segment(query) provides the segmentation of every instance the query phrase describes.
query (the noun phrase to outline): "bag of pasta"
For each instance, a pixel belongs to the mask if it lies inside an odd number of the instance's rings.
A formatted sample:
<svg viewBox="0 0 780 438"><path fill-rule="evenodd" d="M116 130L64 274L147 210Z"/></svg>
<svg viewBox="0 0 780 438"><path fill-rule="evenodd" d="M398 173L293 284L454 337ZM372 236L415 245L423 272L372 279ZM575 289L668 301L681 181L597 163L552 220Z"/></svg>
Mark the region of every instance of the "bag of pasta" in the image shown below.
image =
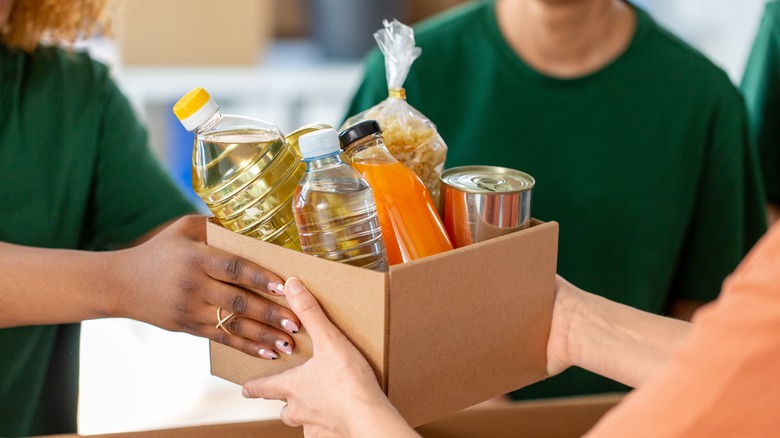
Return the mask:
<svg viewBox="0 0 780 438"><path fill-rule="evenodd" d="M389 97L375 106L348 119L342 129L364 120L376 120L382 129L384 141L388 149L393 156L416 173L422 180L439 210L441 210L440 181L439 176L444 167L447 150L446 144L438 133L435 125L426 117L406 102L403 84L406 79L413 61L420 56L421 49L415 46L414 33L412 29L396 20L390 22L383 20L384 28L373 34L385 58L386 74Z"/></svg>

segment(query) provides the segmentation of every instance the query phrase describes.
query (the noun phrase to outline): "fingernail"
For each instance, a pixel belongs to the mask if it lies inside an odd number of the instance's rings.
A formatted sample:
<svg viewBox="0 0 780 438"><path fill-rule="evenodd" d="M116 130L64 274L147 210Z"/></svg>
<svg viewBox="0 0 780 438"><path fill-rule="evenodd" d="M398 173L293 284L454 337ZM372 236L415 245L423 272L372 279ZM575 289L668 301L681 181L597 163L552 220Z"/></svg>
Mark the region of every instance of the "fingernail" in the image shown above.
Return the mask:
<svg viewBox="0 0 780 438"><path fill-rule="evenodd" d="M299 279L294 277L290 277L285 284L284 292L286 293L288 292L292 295L296 295L305 289ZM290 282L294 279L295 281Z"/></svg>
<svg viewBox="0 0 780 438"><path fill-rule="evenodd" d="M246 388L242 388L242 393L243 397L248 398L249 398L250 395L248 390Z"/></svg>
<svg viewBox="0 0 780 438"><path fill-rule="evenodd" d="M274 360L278 358L278 356L274 351L269 349L261 348L258 352L259 355L264 358Z"/></svg>
<svg viewBox="0 0 780 438"><path fill-rule="evenodd" d="M299 328L297 324L291 320L289 319L282 319L281 324L284 329L292 334L297 334L299 330Z"/></svg>
<svg viewBox="0 0 780 438"><path fill-rule="evenodd" d="M278 282L270 282L268 285L268 290L273 293L280 295L284 295L284 288L282 284Z"/></svg>
<svg viewBox="0 0 780 438"><path fill-rule="evenodd" d="M277 349L284 353L288 355L292 354L292 349L291 345L287 342L282 340L278 340L274 342L277 348Z"/></svg>

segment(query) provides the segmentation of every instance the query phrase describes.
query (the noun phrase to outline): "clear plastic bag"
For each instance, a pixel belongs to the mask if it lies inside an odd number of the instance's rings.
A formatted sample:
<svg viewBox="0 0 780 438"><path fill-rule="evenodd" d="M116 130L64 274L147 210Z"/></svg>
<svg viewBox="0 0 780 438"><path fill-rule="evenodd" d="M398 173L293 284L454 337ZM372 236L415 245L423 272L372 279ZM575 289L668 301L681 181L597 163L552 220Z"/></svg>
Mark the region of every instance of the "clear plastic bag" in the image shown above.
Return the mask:
<svg viewBox="0 0 780 438"><path fill-rule="evenodd" d="M443 171L446 159L447 147L433 123L426 117L406 102L403 86L412 63L421 54L421 49L415 46L414 34L412 29L396 20L389 22L385 19L383 29L373 34L385 58L385 62L389 97L375 106L348 119L342 129L364 120L376 120L382 129L385 144L392 155L418 175L429 191L438 209L441 210L441 196L439 175Z"/></svg>

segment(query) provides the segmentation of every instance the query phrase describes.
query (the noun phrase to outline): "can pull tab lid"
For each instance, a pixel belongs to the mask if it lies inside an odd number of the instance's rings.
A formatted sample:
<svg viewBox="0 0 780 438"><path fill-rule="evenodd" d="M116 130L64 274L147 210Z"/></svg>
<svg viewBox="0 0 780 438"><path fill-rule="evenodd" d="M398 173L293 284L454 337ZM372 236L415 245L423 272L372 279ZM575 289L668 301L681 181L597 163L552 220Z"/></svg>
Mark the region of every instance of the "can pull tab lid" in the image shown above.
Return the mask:
<svg viewBox="0 0 780 438"><path fill-rule="evenodd" d="M472 178L472 182L478 187L485 190L493 192L504 192L513 191L514 189L506 180L502 178L498 178L481 176L476 176Z"/></svg>
<svg viewBox="0 0 780 438"><path fill-rule="evenodd" d="M442 183L458 191L479 194L491 194L497 196L522 192L530 190L535 186L535 180L530 175L517 170L493 166L462 166L444 170L439 177Z"/></svg>

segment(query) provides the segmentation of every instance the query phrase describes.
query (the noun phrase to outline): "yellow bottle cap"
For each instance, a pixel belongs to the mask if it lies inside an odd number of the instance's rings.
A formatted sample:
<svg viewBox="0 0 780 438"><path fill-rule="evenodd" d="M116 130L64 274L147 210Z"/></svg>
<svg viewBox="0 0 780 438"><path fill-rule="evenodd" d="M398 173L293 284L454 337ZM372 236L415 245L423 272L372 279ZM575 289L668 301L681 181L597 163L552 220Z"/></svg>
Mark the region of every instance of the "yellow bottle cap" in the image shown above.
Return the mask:
<svg viewBox="0 0 780 438"><path fill-rule="evenodd" d="M174 113L181 122L193 115L206 105L211 98L207 91L201 87L197 87L186 94L174 105L173 110Z"/></svg>
<svg viewBox="0 0 780 438"><path fill-rule="evenodd" d="M189 92L178 101L173 107L173 111L184 127L189 131L193 131L206 122L218 112L219 106L203 88L198 87Z"/></svg>

